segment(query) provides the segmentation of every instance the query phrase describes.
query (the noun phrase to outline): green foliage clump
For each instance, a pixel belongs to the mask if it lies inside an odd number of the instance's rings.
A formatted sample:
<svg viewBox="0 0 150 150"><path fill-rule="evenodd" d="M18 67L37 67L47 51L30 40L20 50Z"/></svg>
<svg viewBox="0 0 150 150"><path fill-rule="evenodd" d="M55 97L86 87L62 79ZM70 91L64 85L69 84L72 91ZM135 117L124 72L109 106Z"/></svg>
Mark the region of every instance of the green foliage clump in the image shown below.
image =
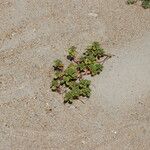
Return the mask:
<svg viewBox="0 0 150 150"><path fill-rule="evenodd" d="M67 58L71 61L75 59L76 53L76 47L73 46L68 49L68 54Z"/></svg>
<svg viewBox="0 0 150 150"><path fill-rule="evenodd" d="M105 54L105 52L103 48L101 48L100 44L97 42L93 42L86 50L80 58L77 58L76 53L77 55L76 48L73 46L68 49L68 53L67 57L71 62L65 70L64 67L64 66L61 60L58 59L54 61L54 65L53 65L55 73L54 77L51 84L51 90L55 92L61 93L64 90L62 89L66 89L64 93L64 103L73 103L73 100L78 99L81 97L85 97L89 98L91 94L91 90L90 87L91 81L86 79L83 79L83 76L88 75L94 76L100 74L103 68L103 64L107 59L111 57L111 55Z"/></svg>
<svg viewBox="0 0 150 150"><path fill-rule="evenodd" d="M127 3L127 4L131 5L129 4L133 4L137 2L137 0L128 0Z"/></svg>
<svg viewBox="0 0 150 150"><path fill-rule="evenodd" d="M70 91L69 90L66 94L65 92L64 102L67 103L67 102L71 104L72 103L74 99L79 99L80 96L86 97L90 97L91 93L91 90L89 86L90 86L90 81L88 80L82 80L84 79L80 80L77 84L76 82L70 83L69 87Z"/></svg>
<svg viewBox="0 0 150 150"><path fill-rule="evenodd" d="M149 8L150 8L150 0L142 0L142 7L146 9Z"/></svg>
<svg viewBox="0 0 150 150"><path fill-rule="evenodd" d="M127 4L130 4L128 5L136 3L137 1L141 1L142 3L142 7L145 9L150 8L150 0L127 0Z"/></svg>
<svg viewBox="0 0 150 150"><path fill-rule="evenodd" d="M54 61L54 66L53 64L54 70L58 71L62 71L64 66L61 60L58 59Z"/></svg>

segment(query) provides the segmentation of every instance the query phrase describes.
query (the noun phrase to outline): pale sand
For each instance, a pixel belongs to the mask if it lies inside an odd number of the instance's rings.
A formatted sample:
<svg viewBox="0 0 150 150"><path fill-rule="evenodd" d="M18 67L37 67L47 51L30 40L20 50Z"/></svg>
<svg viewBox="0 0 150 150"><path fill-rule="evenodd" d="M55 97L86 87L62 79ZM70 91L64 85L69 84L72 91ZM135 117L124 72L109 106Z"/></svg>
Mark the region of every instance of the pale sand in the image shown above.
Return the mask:
<svg viewBox="0 0 150 150"><path fill-rule="evenodd" d="M145 10L138 4L131 6L126 5L124 0L71 0L29 0L0 0L0 150L150 150L150 41L150 10ZM64 105L62 96L51 92L50 88L50 83L53 74L52 69L52 63L54 59L59 58L65 62L66 49L72 45L78 46L79 53L83 52L85 47L94 40L101 42L103 47L110 53L115 54L115 56L105 63L105 67L101 75L92 78L92 95L90 99L83 99L84 104L77 100L73 105Z"/></svg>

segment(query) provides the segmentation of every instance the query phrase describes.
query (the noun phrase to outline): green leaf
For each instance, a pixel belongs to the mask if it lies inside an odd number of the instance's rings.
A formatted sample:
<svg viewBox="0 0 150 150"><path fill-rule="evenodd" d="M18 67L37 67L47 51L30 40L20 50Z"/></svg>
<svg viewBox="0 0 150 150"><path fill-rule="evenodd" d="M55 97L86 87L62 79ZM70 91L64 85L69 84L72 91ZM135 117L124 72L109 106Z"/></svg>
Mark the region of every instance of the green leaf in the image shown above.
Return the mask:
<svg viewBox="0 0 150 150"><path fill-rule="evenodd" d="M142 7L145 9L150 8L150 0L140 0L142 3ZM128 4L130 5L135 3L139 0L127 0L127 4Z"/></svg>
<svg viewBox="0 0 150 150"><path fill-rule="evenodd" d="M77 66L78 65L72 64L71 63L65 71L65 75L68 76L70 76L72 80L77 79L78 75Z"/></svg>
<svg viewBox="0 0 150 150"><path fill-rule="evenodd" d="M90 71L92 76L94 76L98 74L102 71L103 67L102 65L98 63L93 63L95 64L90 64L88 67L88 68Z"/></svg>
<svg viewBox="0 0 150 150"><path fill-rule="evenodd" d="M60 84L58 80L52 80L51 85L52 92L53 91L55 91L59 88Z"/></svg>
<svg viewBox="0 0 150 150"><path fill-rule="evenodd" d="M70 82L69 81L68 86L71 90L72 89L77 86L78 86L78 83L74 81Z"/></svg>
<svg viewBox="0 0 150 150"><path fill-rule="evenodd" d="M71 61L74 60L74 59L76 56L77 51L76 53L76 47L73 46L68 49L68 54L67 58Z"/></svg>
<svg viewBox="0 0 150 150"><path fill-rule="evenodd" d="M54 79L59 79L63 77L64 75L64 73L59 71L56 71L54 77Z"/></svg>
<svg viewBox="0 0 150 150"><path fill-rule="evenodd" d="M64 66L61 60L58 59L54 61L54 66L53 64L54 70L58 71L62 71Z"/></svg>
<svg viewBox="0 0 150 150"><path fill-rule="evenodd" d="M81 62L80 64L79 62L77 69L78 67L78 70L82 72L85 71L86 67L87 67L85 63Z"/></svg>
<svg viewBox="0 0 150 150"><path fill-rule="evenodd" d="M132 4L136 3L138 1L136 0L127 0L127 4L131 5Z"/></svg>
<svg viewBox="0 0 150 150"><path fill-rule="evenodd" d="M72 103L73 99L73 96L71 91L70 91L66 93L64 99L64 103L68 103L66 102L71 103Z"/></svg>
<svg viewBox="0 0 150 150"><path fill-rule="evenodd" d="M89 98L91 94L91 89L89 87L81 89L81 96Z"/></svg>
<svg viewBox="0 0 150 150"><path fill-rule="evenodd" d="M81 81L80 79L79 86L80 88L89 87L91 83L91 81L86 79L82 79Z"/></svg>
<svg viewBox="0 0 150 150"><path fill-rule="evenodd" d="M73 89L66 93L64 99L64 103L68 102L69 103L73 101L74 99L78 99L80 95L80 89L78 87L74 87Z"/></svg>
<svg viewBox="0 0 150 150"><path fill-rule="evenodd" d="M94 56L96 58L102 57L104 53L104 50L101 48L99 43L97 42L93 42L92 45L90 45L87 49L87 50L84 54L84 55L89 56Z"/></svg>
<svg viewBox="0 0 150 150"><path fill-rule="evenodd" d="M142 4L143 8L148 9L146 8L150 8L150 0L141 0L143 1Z"/></svg>

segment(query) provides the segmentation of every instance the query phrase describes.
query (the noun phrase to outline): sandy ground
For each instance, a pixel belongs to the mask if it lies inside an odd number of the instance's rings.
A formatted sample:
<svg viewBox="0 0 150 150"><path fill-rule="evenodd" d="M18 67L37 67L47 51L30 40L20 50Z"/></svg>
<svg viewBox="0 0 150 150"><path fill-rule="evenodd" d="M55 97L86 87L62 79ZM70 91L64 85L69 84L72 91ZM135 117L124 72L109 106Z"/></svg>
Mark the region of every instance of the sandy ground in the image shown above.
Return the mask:
<svg viewBox="0 0 150 150"><path fill-rule="evenodd" d="M150 10L145 10L138 4L131 6L127 6L124 0L23 0L0 0L0 150L150 150ZM62 96L51 92L49 88L53 73L52 70L52 63L54 59L59 58L65 61L66 49L72 45L77 45L79 53L83 52L85 47L91 42L95 40L101 42L102 46L110 53L116 55L105 64L105 68L101 75L92 79L92 95L90 99L83 99L84 104L77 100L73 105L64 105Z"/></svg>

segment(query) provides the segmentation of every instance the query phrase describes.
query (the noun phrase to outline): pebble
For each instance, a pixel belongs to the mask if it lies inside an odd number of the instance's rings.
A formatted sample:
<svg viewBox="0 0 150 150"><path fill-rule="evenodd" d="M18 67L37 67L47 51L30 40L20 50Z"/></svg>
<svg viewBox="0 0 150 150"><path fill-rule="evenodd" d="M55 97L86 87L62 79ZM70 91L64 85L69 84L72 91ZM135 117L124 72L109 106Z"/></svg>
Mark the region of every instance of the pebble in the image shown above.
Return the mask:
<svg viewBox="0 0 150 150"><path fill-rule="evenodd" d="M112 129L112 133L117 134L117 132L113 130Z"/></svg>
<svg viewBox="0 0 150 150"><path fill-rule="evenodd" d="M99 15L98 14L94 13L89 13L88 15L92 17L96 17L95 18Z"/></svg>
<svg viewBox="0 0 150 150"><path fill-rule="evenodd" d="M82 142L81 140L82 144L86 144L86 143L83 139Z"/></svg>

